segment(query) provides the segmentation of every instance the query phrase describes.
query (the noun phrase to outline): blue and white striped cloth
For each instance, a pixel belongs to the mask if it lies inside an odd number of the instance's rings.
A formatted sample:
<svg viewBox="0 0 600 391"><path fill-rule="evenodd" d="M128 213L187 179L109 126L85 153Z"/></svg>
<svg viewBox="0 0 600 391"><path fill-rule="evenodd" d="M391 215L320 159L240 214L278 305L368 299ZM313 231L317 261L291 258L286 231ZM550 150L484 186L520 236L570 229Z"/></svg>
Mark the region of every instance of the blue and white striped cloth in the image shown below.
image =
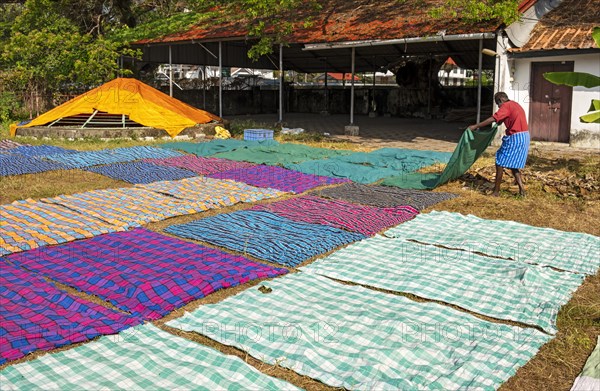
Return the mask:
<svg viewBox="0 0 600 391"><path fill-rule="evenodd" d="M496 165L507 168L516 169L520 169L524 168L527 158L530 141L530 135L528 131L523 132L519 132L512 135L505 135L502 139L502 144L496 154Z"/></svg>

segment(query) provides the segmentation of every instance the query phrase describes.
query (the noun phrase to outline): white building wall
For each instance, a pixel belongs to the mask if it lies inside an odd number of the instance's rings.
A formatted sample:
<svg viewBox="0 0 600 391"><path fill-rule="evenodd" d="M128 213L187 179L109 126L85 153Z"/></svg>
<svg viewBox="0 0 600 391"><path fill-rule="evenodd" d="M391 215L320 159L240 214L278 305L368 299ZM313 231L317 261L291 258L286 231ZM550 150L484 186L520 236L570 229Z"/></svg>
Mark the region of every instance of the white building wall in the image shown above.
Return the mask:
<svg viewBox="0 0 600 391"><path fill-rule="evenodd" d="M523 106L525 113L529 118L529 102L531 62L574 61L574 71L590 73L596 75L600 75L600 54L582 54L584 55L509 59L505 63L502 71L506 72L506 76L502 78L500 85L512 100L516 101ZM592 148L600 149L600 124L580 122L579 117L587 113L592 99L600 99L600 87L590 89L582 87L573 87L571 122L571 131L570 144L577 147Z"/></svg>

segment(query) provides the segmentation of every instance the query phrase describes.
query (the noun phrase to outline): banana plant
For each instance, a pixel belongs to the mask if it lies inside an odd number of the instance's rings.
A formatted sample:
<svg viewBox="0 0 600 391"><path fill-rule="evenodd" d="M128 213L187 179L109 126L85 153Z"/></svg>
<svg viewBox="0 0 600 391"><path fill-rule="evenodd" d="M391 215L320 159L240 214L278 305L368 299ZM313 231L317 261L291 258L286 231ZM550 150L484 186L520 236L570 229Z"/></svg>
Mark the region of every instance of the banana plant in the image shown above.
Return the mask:
<svg viewBox="0 0 600 391"><path fill-rule="evenodd" d="M545 79L554 84L572 86L581 86L587 88L594 88L600 86L600 77L591 74L580 72L549 72L543 74ZM580 117L580 122L593 123L600 123L600 100L596 99L593 99L587 114ZM600 27L595 27L592 32L592 36L597 46L600 48Z"/></svg>

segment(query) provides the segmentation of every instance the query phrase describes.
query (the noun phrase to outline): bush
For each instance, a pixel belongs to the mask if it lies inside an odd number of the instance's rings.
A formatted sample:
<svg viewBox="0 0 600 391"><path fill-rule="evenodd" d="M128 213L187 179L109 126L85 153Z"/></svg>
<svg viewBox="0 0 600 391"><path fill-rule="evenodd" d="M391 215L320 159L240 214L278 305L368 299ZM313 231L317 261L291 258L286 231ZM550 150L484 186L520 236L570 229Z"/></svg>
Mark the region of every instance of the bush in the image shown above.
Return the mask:
<svg viewBox="0 0 600 391"><path fill-rule="evenodd" d="M11 92L0 92L0 123L8 122L16 117L16 112L20 107L20 103L17 98L15 94Z"/></svg>

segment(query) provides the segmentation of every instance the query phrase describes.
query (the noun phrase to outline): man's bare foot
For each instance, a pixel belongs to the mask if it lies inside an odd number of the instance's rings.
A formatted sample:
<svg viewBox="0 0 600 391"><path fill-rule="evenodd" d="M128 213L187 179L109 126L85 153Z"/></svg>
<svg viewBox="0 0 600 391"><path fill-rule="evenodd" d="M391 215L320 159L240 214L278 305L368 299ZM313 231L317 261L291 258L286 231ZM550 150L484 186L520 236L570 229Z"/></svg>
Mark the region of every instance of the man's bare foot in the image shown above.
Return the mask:
<svg viewBox="0 0 600 391"><path fill-rule="evenodd" d="M526 193L523 189L523 191L519 191L518 195L521 197L525 198L526 197Z"/></svg>
<svg viewBox="0 0 600 391"><path fill-rule="evenodd" d="M493 192L491 195L495 197L498 197L499 196L499 192Z"/></svg>

